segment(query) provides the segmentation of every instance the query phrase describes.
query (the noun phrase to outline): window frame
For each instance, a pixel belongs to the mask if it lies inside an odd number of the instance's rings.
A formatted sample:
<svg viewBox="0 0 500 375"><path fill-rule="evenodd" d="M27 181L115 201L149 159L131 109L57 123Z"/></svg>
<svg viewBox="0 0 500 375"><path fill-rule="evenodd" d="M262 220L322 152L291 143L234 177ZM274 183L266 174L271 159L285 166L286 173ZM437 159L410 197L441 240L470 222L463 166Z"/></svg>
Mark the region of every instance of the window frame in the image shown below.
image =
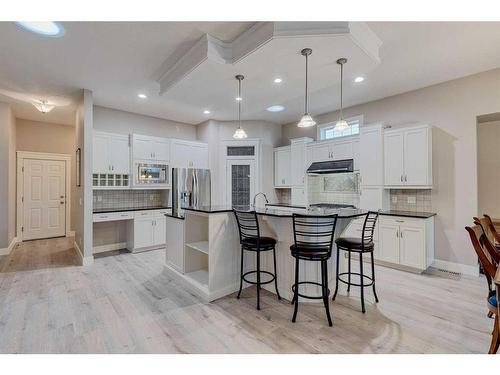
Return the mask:
<svg viewBox="0 0 500 375"><path fill-rule="evenodd" d="M354 116L347 118L344 119L347 121L358 121L359 126L358 124L359 129L358 133L338 137L326 138L322 138L322 134L324 133L325 129L335 126L336 121L321 124L317 126L317 141L328 141L347 138L349 137L358 136L362 126L363 126L364 121L364 117L361 113L361 115Z"/></svg>

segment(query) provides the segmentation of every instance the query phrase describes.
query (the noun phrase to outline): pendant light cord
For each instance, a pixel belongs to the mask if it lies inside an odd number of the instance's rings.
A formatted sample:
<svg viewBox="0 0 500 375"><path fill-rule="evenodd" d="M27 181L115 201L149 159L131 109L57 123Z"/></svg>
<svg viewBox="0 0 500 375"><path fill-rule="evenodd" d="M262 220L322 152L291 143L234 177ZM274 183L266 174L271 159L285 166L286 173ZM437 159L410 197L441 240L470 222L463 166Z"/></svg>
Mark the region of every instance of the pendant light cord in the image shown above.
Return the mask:
<svg viewBox="0 0 500 375"><path fill-rule="evenodd" d="M343 67L344 63L340 64L341 74L341 80L340 85L341 83L340 101L341 106L340 111L340 119L343 120Z"/></svg>
<svg viewBox="0 0 500 375"><path fill-rule="evenodd" d="M305 84L305 114L308 114L308 56L306 53L305 57L306 61L306 70L305 79L306 77Z"/></svg>
<svg viewBox="0 0 500 375"><path fill-rule="evenodd" d="M238 98L239 96L240 100L238 100L238 115L239 127L241 130L241 104L242 100L241 93L241 80L242 79L238 78L239 85L238 94Z"/></svg>

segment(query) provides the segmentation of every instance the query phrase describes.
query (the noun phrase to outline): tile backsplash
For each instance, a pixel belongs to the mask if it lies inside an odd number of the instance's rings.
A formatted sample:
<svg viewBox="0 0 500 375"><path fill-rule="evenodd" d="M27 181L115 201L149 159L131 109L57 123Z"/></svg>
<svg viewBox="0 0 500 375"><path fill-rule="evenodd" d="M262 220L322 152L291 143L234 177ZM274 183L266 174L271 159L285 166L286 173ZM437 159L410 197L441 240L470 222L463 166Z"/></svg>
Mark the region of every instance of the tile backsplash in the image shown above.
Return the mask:
<svg viewBox="0 0 500 375"><path fill-rule="evenodd" d="M390 189L390 210L397 210L419 212L432 212L432 203L431 196L432 190L428 189L420 190L422 189Z"/></svg>
<svg viewBox="0 0 500 375"><path fill-rule="evenodd" d="M110 209L152 207L162 206L168 204L168 190L93 190L93 209Z"/></svg>
<svg viewBox="0 0 500 375"><path fill-rule="evenodd" d="M309 204L322 203L350 204L359 207L359 194L358 179L359 175L356 173L348 173L344 174L328 175L307 176L308 192L308 200Z"/></svg>
<svg viewBox="0 0 500 375"><path fill-rule="evenodd" d="M275 189L278 201L278 203L285 204L291 204L291 189Z"/></svg>

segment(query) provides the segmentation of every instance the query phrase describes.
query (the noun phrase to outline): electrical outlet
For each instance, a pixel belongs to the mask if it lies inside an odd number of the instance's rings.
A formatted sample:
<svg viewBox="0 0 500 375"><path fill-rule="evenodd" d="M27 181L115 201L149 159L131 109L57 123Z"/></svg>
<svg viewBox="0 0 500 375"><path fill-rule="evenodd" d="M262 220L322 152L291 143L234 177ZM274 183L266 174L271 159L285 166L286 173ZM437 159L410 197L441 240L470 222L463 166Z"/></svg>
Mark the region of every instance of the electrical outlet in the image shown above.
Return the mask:
<svg viewBox="0 0 500 375"><path fill-rule="evenodd" d="M397 196L392 196L391 199L392 203L395 203L393 204L397 203Z"/></svg>
<svg viewBox="0 0 500 375"><path fill-rule="evenodd" d="M102 202L102 196L100 195L97 196L97 201L100 202Z"/></svg>
<svg viewBox="0 0 500 375"><path fill-rule="evenodd" d="M151 202L152 201L154 200L154 195L152 194L151 193L149 197Z"/></svg>
<svg viewBox="0 0 500 375"><path fill-rule="evenodd" d="M407 199L407 203L410 204L416 204L416 197L414 196L408 196Z"/></svg>

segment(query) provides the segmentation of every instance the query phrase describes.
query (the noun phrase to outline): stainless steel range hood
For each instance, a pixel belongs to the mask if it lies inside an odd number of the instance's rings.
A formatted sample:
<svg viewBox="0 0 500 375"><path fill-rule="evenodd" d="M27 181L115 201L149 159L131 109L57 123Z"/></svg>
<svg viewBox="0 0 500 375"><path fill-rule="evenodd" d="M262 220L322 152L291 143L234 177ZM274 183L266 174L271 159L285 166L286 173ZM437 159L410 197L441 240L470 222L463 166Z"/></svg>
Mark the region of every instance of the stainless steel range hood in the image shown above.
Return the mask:
<svg viewBox="0 0 500 375"><path fill-rule="evenodd" d="M307 174L323 174L342 173L346 173L353 172L353 159L346 159L344 160L337 160L318 162L313 162L307 170Z"/></svg>

